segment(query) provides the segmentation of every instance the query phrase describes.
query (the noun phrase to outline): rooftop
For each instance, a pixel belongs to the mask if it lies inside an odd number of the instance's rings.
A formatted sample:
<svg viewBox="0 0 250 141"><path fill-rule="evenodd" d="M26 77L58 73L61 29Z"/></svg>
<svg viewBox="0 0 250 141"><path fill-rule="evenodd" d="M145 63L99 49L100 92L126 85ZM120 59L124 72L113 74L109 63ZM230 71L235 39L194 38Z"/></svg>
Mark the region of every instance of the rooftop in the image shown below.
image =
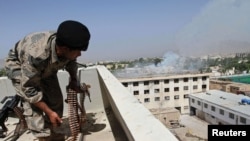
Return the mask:
<svg viewBox="0 0 250 141"><path fill-rule="evenodd" d="M86 140L90 141L100 139L104 141L121 141L125 140L134 141L134 140L139 141L153 141L151 140L164 141L168 140L171 141L176 141L178 140L174 134L167 128L157 119L152 114L152 113L141 104L137 100L104 66L91 66L93 67L83 68L79 70L79 78L81 83L83 82L90 85L91 102L86 98L84 104L87 113L88 121L83 127L83 131L80 135ZM3 77L0 80L0 87L2 91L0 98L1 100L5 96L10 95L14 95L15 93L10 81L7 78ZM61 127L58 128L58 131L65 133L66 136L70 136L70 132L68 123L67 119L68 119L67 105L65 102L64 109L64 122ZM65 89L68 81L68 72L61 71L58 73L60 85L61 86L64 98L66 98L66 93ZM5 124L9 130L7 134L7 138L12 135L15 127L15 123L17 123L17 118L9 118ZM34 140L33 135L27 130L18 140ZM0 108L4 105L0 104Z"/></svg>
<svg viewBox="0 0 250 141"><path fill-rule="evenodd" d="M250 116L250 113L245 111L250 111L250 105L242 103L242 99L248 99L250 102L250 97L242 95L239 95L222 91L218 90L209 90L209 91L197 94L191 94L192 96L200 99L204 101L206 101L213 104L223 106L223 107L232 109L232 110L240 113L247 116Z"/></svg>

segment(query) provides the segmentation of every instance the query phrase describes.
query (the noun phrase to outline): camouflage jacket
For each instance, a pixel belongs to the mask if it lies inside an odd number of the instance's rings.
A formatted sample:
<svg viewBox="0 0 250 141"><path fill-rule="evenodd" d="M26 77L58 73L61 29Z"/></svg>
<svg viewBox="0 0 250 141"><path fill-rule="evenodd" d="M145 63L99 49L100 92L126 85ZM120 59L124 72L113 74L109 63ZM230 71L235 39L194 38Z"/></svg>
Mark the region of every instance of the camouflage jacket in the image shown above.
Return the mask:
<svg viewBox="0 0 250 141"><path fill-rule="evenodd" d="M39 88L40 80L45 79L51 76L56 74L60 69L65 69L71 74L77 74L77 66L76 61L71 61L64 59L58 58L55 49L55 32L36 32L38 33L33 33L26 36L21 40L17 42L14 48L10 50L7 58L5 64L6 71L8 78L12 80L12 82L16 82L21 84L21 90L18 94L31 103L35 103L41 100L43 95Z"/></svg>

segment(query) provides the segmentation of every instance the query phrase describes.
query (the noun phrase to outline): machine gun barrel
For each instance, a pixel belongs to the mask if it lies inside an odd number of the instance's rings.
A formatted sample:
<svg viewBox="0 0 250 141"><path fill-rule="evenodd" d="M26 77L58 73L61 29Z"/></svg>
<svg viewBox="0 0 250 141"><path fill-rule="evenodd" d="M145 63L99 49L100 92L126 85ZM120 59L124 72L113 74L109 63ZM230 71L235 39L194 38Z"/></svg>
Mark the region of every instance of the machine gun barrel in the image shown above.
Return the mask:
<svg viewBox="0 0 250 141"><path fill-rule="evenodd" d="M4 104L1 110L0 111L0 127L1 125L0 134L0 138L2 138L6 136L4 133L5 132L9 131L8 130L4 123L7 121L9 114L10 111L14 111L14 108L17 107L18 104L20 100L20 97L17 95L13 96L8 96L4 97L2 101L0 102L3 104ZM12 99L7 101L7 102L5 101L9 98L10 98Z"/></svg>
<svg viewBox="0 0 250 141"><path fill-rule="evenodd" d="M5 96L1 101L1 102L3 105L8 98L13 98L15 96Z"/></svg>

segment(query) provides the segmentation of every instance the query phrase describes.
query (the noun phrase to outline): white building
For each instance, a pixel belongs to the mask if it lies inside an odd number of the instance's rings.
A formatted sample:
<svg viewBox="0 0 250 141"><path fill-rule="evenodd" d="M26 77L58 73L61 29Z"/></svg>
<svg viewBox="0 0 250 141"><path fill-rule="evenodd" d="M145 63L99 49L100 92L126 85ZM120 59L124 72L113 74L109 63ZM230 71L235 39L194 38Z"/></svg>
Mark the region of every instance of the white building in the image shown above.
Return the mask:
<svg viewBox="0 0 250 141"><path fill-rule="evenodd" d="M209 90L209 78L210 74L206 73L202 74L187 74L163 76L142 77L132 78L117 78L144 106L150 110L154 109L158 109L160 110L166 108L175 108L179 110L181 114L189 113L189 104L188 95L192 93L196 93L203 92ZM165 119L167 117L161 117Z"/></svg>
<svg viewBox="0 0 250 141"><path fill-rule="evenodd" d="M197 116L202 119L212 124L221 124L240 125L245 125L250 124L250 103L250 97L242 95L238 95L231 93L226 92L217 90L208 90L210 91L200 93L198 94L191 94L189 95L190 105L190 113ZM249 101L249 104L245 101L243 100L245 100Z"/></svg>

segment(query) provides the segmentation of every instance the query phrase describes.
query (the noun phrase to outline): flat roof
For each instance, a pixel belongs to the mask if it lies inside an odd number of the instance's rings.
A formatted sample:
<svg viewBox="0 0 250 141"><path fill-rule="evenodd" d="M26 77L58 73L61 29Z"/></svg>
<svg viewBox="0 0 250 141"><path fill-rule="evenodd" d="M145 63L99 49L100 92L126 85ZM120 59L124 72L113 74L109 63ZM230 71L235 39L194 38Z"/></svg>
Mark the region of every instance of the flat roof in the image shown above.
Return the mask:
<svg viewBox="0 0 250 141"><path fill-rule="evenodd" d="M117 79L121 82L127 82L140 81L153 80L157 80L172 79L186 78L199 77L210 77L210 73L195 73L191 74L173 74L175 75L168 74L164 74L158 75L160 74L156 75L157 74L153 75L141 76L137 75L139 76L129 77L124 78L120 77L117 77Z"/></svg>
<svg viewBox="0 0 250 141"><path fill-rule="evenodd" d="M204 101L206 101L212 103L216 105L218 105L227 109L231 109L231 110L242 114L250 117L250 104L244 103L246 104L240 104L242 99L248 99L250 102L250 97L242 95L239 95L222 91L218 90L208 90L210 91L200 93L192 94L190 94L190 96L195 97Z"/></svg>

